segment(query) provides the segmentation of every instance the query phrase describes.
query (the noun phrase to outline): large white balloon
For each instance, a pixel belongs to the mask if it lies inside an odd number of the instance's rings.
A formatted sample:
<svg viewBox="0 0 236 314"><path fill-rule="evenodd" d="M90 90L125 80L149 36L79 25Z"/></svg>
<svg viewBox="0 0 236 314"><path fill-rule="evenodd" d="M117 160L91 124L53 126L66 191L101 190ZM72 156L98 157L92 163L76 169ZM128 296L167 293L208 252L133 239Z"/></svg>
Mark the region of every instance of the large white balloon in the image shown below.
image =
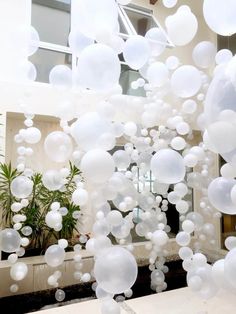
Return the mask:
<svg viewBox="0 0 236 314"><path fill-rule="evenodd" d="M88 151L83 157L80 166L84 177L90 182L95 183L103 183L107 181L112 175L115 169L115 164L110 154L100 149L95 149Z"/></svg>
<svg viewBox="0 0 236 314"><path fill-rule="evenodd" d="M112 33L119 32L118 15L118 8L117 4L115 0L101 0L97 1L91 0L81 0L74 3L74 8L73 12L74 16L72 16L74 25L78 30L86 36L90 38L96 39L97 35L104 31L108 30Z"/></svg>
<svg viewBox="0 0 236 314"><path fill-rule="evenodd" d="M62 248L58 245L52 245L46 250L44 258L47 264L52 267L56 267L60 266L63 262L65 258L65 252L63 248Z"/></svg>
<svg viewBox="0 0 236 314"><path fill-rule="evenodd" d="M158 181L162 183L171 184L177 183L183 180L185 175L185 170L184 161L181 155L178 153L170 149L163 149L159 151L152 157L151 162L151 169L153 173L153 174Z"/></svg>
<svg viewBox="0 0 236 314"><path fill-rule="evenodd" d="M17 251L20 247L21 243L21 239L20 235L16 230L8 228L5 229L0 231L0 250L7 253L12 253Z"/></svg>
<svg viewBox="0 0 236 314"><path fill-rule="evenodd" d="M168 34L171 40L175 45L179 46L183 46L187 44L192 41L196 34L198 29L198 22L196 16L192 13L190 8L185 5L180 7L179 8L175 14L167 17L165 22L167 29Z"/></svg>
<svg viewBox="0 0 236 314"><path fill-rule="evenodd" d="M157 56L161 55L164 51L166 47L167 43L167 39L164 33L160 28L156 27L149 29L145 36L145 38L147 38L149 42L149 44L151 48L151 55L153 56Z"/></svg>
<svg viewBox="0 0 236 314"><path fill-rule="evenodd" d="M112 48L102 44L95 44L89 46L82 51L78 60L77 69L77 82L81 87L88 88L94 90L100 90L102 91L109 90L118 84L121 70L121 67L119 59L117 55Z"/></svg>
<svg viewBox="0 0 236 314"><path fill-rule="evenodd" d="M68 88L72 86L72 73L71 69L67 66L63 65L57 65L51 69L49 76L49 80L50 84L51 84L58 87L64 87Z"/></svg>
<svg viewBox="0 0 236 314"><path fill-rule="evenodd" d="M61 131L54 131L47 136L44 143L44 149L47 155L52 161L59 162L65 162L68 160L72 153L73 146L72 141L70 136L65 133Z"/></svg>
<svg viewBox="0 0 236 314"><path fill-rule="evenodd" d="M135 259L132 254L123 248L119 247L112 247L102 251L99 255L95 262L94 271L95 277L99 286L106 291L110 293L117 294L121 293L131 288L135 282L137 277L137 263ZM106 261L106 263L103 262Z"/></svg>
<svg viewBox="0 0 236 314"><path fill-rule="evenodd" d="M25 263L21 262L17 262L11 267L10 274L11 278L16 281L20 281L24 279L27 275L28 271L28 267Z"/></svg>
<svg viewBox="0 0 236 314"><path fill-rule="evenodd" d="M233 0L228 0L224 1L218 0L204 0L203 7L203 12L206 22L211 29L216 33L223 36L229 36L233 35L236 31L236 22L235 18L236 12L236 2Z"/></svg>
<svg viewBox="0 0 236 314"><path fill-rule="evenodd" d="M202 84L200 72L193 66L189 65L186 65L179 67L173 74L171 78L171 86L172 90L176 95L180 97L185 98L191 97L197 94L200 89Z"/></svg>
<svg viewBox="0 0 236 314"><path fill-rule="evenodd" d="M147 39L141 36L137 35L137 36L130 37L126 42L124 46L123 53L124 58L127 64L133 69L137 70L141 68L145 65L149 58L151 53L151 50Z"/></svg>
<svg viewBox="0 0 236 314"><path fill-rule="evenodd" d="M72 134L78 145L82 150L87 151L92 149L99 148L106 149L102 143L102 139L104 135L112 133L112 126L107 120L102 117L96 112L88 112L80 117L72 126Z"/></svg>
<svg viewBox="0 0 236 314"><path fill-rule="evenodd" d="M21 175L12 180L12 181L10 186L12 194L17 198L27 198L32 193L33 187L33 182L28 177Z"/></svg>
<svg viewBox="0 0 236 314"><path fill-rule="evenodd" d="M232 201L231 196L231 191L235 184L236 184L236 180L230 179L226 179L222 177L221 177L214 179L210 184L208 188L208 196L209 200L213 206L221 212L226 214L230 214L232 215L236 214L236 208Z"/></svg>
<svg viewBox="0 0 236 314"><path fill-rule="evenodd" d="M207 41L203 41L201 42L195 46L192 56L194 61L196 65L197 66L201 68L207 68L214 65L215 61L215 58L217 50L215 45L211 42Z"/></svg>
<svg viewBox="0 0 236 314"><path fill-rule="evenodd" d="M77 56L79 56L82 51L88 46L94 43L94 40L90 38L87 37L80 32L76 29L75 29L70 32L68 40L69 40L69 44L73 53Z"/></svg>

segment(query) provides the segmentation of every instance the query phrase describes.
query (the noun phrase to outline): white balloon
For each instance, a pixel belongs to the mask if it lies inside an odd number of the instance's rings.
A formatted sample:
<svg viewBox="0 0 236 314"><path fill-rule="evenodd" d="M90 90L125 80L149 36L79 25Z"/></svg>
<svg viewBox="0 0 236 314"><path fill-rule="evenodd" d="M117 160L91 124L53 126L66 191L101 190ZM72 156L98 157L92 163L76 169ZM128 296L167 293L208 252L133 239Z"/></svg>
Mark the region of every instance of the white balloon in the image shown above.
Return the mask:
<svg viewBox="0 0 236 314"><path fill-rule="evenodd" d="M145 36L148 40L151 48L151 55L153 56L157 56L161 55L164 51L166 47L167 43L167 39L163 31L158 27L154 27L154 28L149 29Z"/></svg>
<svg viewBox="0 0 236 314"><path fill-rule="evenodd" d="M61 131L54 131L47 136L44 142L44 149L48 157L53 161L63 163L61 162L66 162L70 157L72 153L73 146L72 141L70 136L65 133Z"/></svg>
<svg viewBox="0 0 236 314"><path fill-rule="evenodd" d="M58 245L52 245L46 250L44 258L47 264L52 267L57 267L61 265L64 261L65 257L65 253L64 249L63 249Z"/></svg>
<svg viewBox="0 0 236 314"><path fill-rule="evenodd" d="M68 38L70 47L73 53L77 56L79 56L82 51L88 46L94 43L94 40L90 38L87 37L80 32L79 33L78 29L73 29L70 33Z"/></svg>
<svg viewBox="0 0 236 314"><path fill-rule="evenodd" d="M222 213L229 214L233 215L236 214L236 208L232 201L231 196L231 191L234 186L236 183L236 181L231 179L226 179L222 177L220 177L213 180L208 187L208 197L211 204Z"/></svg>
<svg viewBox="0 0 236 314"><path fill-rule="evenodd" d="M78 60L77 69L77 82L80 86L94 90L101 91L109 90L118 84L121 71L121 67L119 59L113 49L105 45L101 44L95 44L89 46L82 51Z"/></svg>
<svg viewBox="0 0 236 314"><path fill-rule="evenodd" d="M100 149L95 149L88 151L83 157L80 166L84 177L90 182L95 183L104 183L111 177L114 172L115 168L115 165L111 155L107 152L104 151Z"/></svg>
<svg viewBox="0 0 236 314"><path fill-rule="evenodd" d="M54 86L66 88L71 87L72 83L72 73L71 69L67 66L63 65L57 65L51 69L49 76L49 82Z"/></svg>
<svg viewBox="0 0 236 314"><path fill-rule="evenodd" d="M126 62L131 68L137 70L141 68L145 65L149 58L151 53L151 50L147 39L141 36L137 35L138 36L133 36L128 39L125 43L123 51L123 55Z"/></svg>
<svg viewBox="0 0 236 314"><path fill-rule="evenodd" d="M192 56L194 61L197 67L204 68L204 69L214 65L215 59L215 58L217 51L216 46L211 42L207 41L203 41L201 42L195 46Z"/></svg>
<svg viewBox="0 0 236 314"><path fill-rule="evenodd" d="M165 22L167 29L168 34L172 42L177 46L183 46L187 44L192 41L196 34L198 29L198 22L196 16L192 13L190 8L186 5L179 7L179 8L175 14L167 17Z"/></svg>
<svg viewBox="0 0 236 314"><path fill-rule="evenodd" d="M233 35L236 31L236 23L235 19L236 11L236 2L233 0L228 0L225 2L223 2L219 0L204 0L203 7L203 12L205 20L209 27L216 33L223 36L229 36Z"/></svg>
<svg viewBox="0 0 236 314"><path fill-rule="evenodd" d="M29 144L35 144L39 142L41 138L41 132L38 128L34 127L30 127L28 128L27 128L24 136L25 142Z"/></svg>
<svg viewBox="0 0 236 314"><path fill-rule="evenodd" d="M170 149L163 149L159 151L152 157L151 162L151 169L155 177L159 182L169 184L173 184L182 181L185 175L185 169L184 162L182 156L178 153Z"/></svg>
<svg viewBox="0 0 236 314"><path fill-rule="evenodd" d="M177 4L178 0L162 0L164 6L168 8L172 8Z"/></svg>
<svg viewBox="0 0 236 314"><path fill-rule="evenodd" d="M117 294L122 293L126 290L130 289L133 285L136 280L137 276L137 263L135 259L132 254L123 248L119 247L111 247L101 252L98 257L95 261L94 271L95 277L99 286L106 291L113 294ZM106 261L106 263L103 262Z"/></svg>
<svg viewBox="0 0 236 314"><path fill-rule="evenodd" d="M180 97L185 98L191 97L197 94L200 89L202 84L200 72L193 66L189 65L185 65L178 68L173 74L171 78L171 86L172 90L176 95Z"/></svg>
<svg viewBox="0 0 236 314"><path fill-rule="evenodd" d="M28 267L25 263L21 262L17 262L11 267L10 274L11 278L16 281L20 281L24 279L27 275L28 271Z"/></svg>
<svg viewBox="0 0 236 314"><path fill-rule="evenodd" d="M20 249L21 242L21 238L19 233L15 230L13 229L7 228L5 229L0 231L0 250L7 253L11 253L15 252Z"/></svg>
<svg viewBox="0 0 236 314"><path fill-rule="evenodd" d="M167 81L169 72L165 64L160 62L154 62L148 67L147 74L147 78L152 87L160 87L164 85Z"/></svg>
<svg viewBox="0 0 236 314"><path fill-rule="evenodd" d="M17 198L25 198L29 197L32 192L33 188L33 182L28 177L21 175L13 179L10 186L12 194Z"/></svg>

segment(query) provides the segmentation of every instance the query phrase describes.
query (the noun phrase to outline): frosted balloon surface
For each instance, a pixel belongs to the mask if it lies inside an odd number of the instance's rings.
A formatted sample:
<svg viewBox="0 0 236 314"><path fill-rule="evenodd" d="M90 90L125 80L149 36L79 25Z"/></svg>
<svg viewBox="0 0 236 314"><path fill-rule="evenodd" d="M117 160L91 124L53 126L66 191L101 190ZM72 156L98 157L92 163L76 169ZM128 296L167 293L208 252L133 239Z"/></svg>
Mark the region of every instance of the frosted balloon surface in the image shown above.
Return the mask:
<svg viewBox="0 0 236 314"><path fill-rule="evenodd" d="M221 212L226 214L230 214L232 215L236 214L236 208L232 201L231 196L231 191L234 186L236 183L236 181L231 179L226 179L222 177L213 180L210 184L208 188L208 197L211 204Z"/></svg>
<svg viewBox="0 0 236 314"><path fill-rule="evenodd" d="M73 30L69 35L69 39L68 37L70 48L71 46L72 51L75 55L79 56L82 51L88 46L94 43L94 40L90 38L87 37L77 30Z"/></svg>
<svg viewBox="0 0 236 314"><path fill-rule="evenodd" d="M236 2L233 0L228 0L224 2L223 2L219 0L204 0L203 7L203 12L205 20L209 27L216 33L223 36L229 36L233 35L236 31L236 22L235 18L236 12Z"/></svg>
<svg viewBox="0 0 236 314"><path fill-rule="evenodd" d="M178 153L170 149L163 149L159 151L152 157L151 162L151 169L155 177L159 182L164 183L170 184L177 183L183 180L183 179L185 175L185 169L184 162L182 156Z"/></svg>
<svg viewBox="0 0 236 314"><path fill-rule="evenodd" d="M123 53L124 58L127 64L133 69L137 70L143 67L146 63L151 53L151 50L147 39L141 36L133 36L127 40L124 46Z"/></svg>
<svg viewBox="0 0 236 314"><path fill-rule="evenodd" d="M94 270L95 276L99 286L106 291L110 293L118 294L123 292L131 288L135 282L137 277L137 264L135 259L132 254L123 248L119 247L112 247L101 252L95 262ZM103 262L106 261L106 263Z"/></svg>
<svg viewBox="0 0 236 314"><path fill-rule="evenodd" d="M26 143L31 144L35 144L39 142L41 138L41 132L38 128L34 127L30 127L26 129L26 133L24 137L26 142Z"/></svg>
<svg viewBox="0 0 236 314"><path fill-rule="evenodd" d="M88 88L94 90L108 90L112 88L119 83L119 79L121 71L120 61L119 60L116 53L109 47L105 45L101 44L95 44L89 46L82 51L78 60L77 69L77 82L81 87Z"/></svg>
<svg viewBox="0 0 236 314"><path fill-rule="evenodd" d="M73 147L72 141L70 137L70 136L63 132L59 131L54 131L47 136L44 143L44 149L47 155L52 161L59 162L64 162L68 160L71 155Z"/></svg>
<svg viewBox="0 0 236 314"><path fill-rule="evenodd" d="M195 36L198 29L198 22L195 16L191 11L191 9L187 6L181 6L174 15L169 16L167 17L165 22L167 29L168 34L171 40L175 45L179 46L183 46L187 44L192 41L192 40Z"/></svg>
<svg viewBox="0 0 236 314"><path fill-rule="evenodd" d="M201 77L200 73L194 66L186 65L182 66L176 70L173 74L171 78L171 86L172 90L176 95L180 97L185 98L191 97L198 93L201 87Z"/></svg>
<svg viewBox="0 0 236 314"><path fill-rule="evenodd" d="M103 136L111 133L111 124L97 113L95 112L90 112L85 114L79 118L77 120L72 126L72 134L73 136L80 148L86 151L96 148L104 148L102 144L101 144Z"/></svg>
<svg viewBox="0 0 236 314"><path fill-rule="evenodd" d="M88 151L83 157L81 161L81 171L82 171L85 178L89 181L95 183L103 183L107 181L112 175L115 169L115 164L110 154L100 149L95 149Z"/></svg>
<svg viewBox="0 0 236 314"><path fill-rule="evenodd" d="M26 198L32 193L33 187L33 182L28 177L21 175L12 180L11 185L11 191L13 195L17 198Z"/></svg>
<svg viewBox="0 0 236 314"><path fill-rule="evenodd" d="M216 46L211 42L207 41L203 41L196 45L193 51L192 57L196 65L197 66L201 68L207 68L213 65L214 65L216 53L217 51Z"/></svg>
<svg viewBox="0 0 236 314"><path fill-rule="evenodd" d="M75 3L74 8L76 16L76 25L77 29L87 37L95 39L97 35L106 30L108 30L111 32L119 31L118 18L118 8L115 0L102 0L98 1L90 0L82 0Z"/></svg>
<svg viewBox="0 0 236 314"><path fill-rule="evenodd" d="M166 83L168 79L168 75L169 73L167 68L165 64L160 62L153 62L149 67L147 71L147 78L150 84L154 87L160 87Z"/></svg>
<svg viewBox="0 0 236 314"><path fill-rule="evenodd" d="M24 279L27 275L28 271L28 267L25 263L19 262L17 263L16 263L11 267L10 274L11 278L16 281L20 281Z"/></svg>
<svg viewBox="0 0 236 314"><path fill-rule="evenodd" d="M65 258L65 253L64 249L63 249L58 245L52 245L46 250L44 258L47 264L52 267L57 267L62 264Z"/></svg>
<svg viewBox="0 0 236 314"><path fill-rule="evenodd" d="M45 172L44 172L42 177L42 181L44 185L48 190L53 191L57 190L61 188L63 184L62 182L62 178L60 172L56 170L49 170Z"/></svg>
<svg viewBox="0 0 236 314"><path fill-rule="evenodd" d="M178 0L163 0L163 5L168 8L172 8L177 4Z"/></svg>
<svg viewBox="0 0 236 314"><path fill-rule="evenodd" d="M157 27L153 28L152 28L146 33L145 38L147 38L149 42L149 44L151 48L151 52L152 56L158 56L162 54L162 51L163 53L165 49L167 44L167 40L165 34Z"/></svg>
<svg viewBox="0 0 236 314"><path fill-rule="evenodd" d="M5 229L0 231L0 250L7 253L11 253L15 252L20 248L21 240L20 234L15 230L13 229L7 228Z"/></svg>
<svg viewBox="0 0 236 314"><path fill-rule="evenodd" d="M58 87L71 87L72 83L72 73L71 69L67 66L63 65L57 65L51 70L49 76L49 80L50 84L51 84Z"/></svg>

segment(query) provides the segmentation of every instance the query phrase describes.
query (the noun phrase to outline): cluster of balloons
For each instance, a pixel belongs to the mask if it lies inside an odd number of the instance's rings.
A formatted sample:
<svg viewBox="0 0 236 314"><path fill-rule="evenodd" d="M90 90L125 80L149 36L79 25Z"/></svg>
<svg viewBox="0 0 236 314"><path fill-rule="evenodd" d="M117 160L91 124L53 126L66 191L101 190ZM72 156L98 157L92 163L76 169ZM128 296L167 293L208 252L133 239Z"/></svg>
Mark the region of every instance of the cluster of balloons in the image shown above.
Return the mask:
<svg viewBox="0 0 236 314"><path fill-rule="evenodd" d="M73 54L79 57L75 72L63 65L58 65L50 71L49 81L54 87L68 89L74 97L63 98L55 115L59 116L61 130L50 132L44 140L45 156L55 163L55 168L47 169L43 174L43 184L51 191L64 190L69 170L64 166L70 159L82 172L82 177L74 179L76 188L72 195L72 202L80 206L84 216L92 224L90 239L83 233L79 240L95 258L93 273L83 273L83 261L80 244L74 245L75 279L84 282L91 281L93 275L96 281L93 287L97 297L102 300L102 314L120 314L120 307L113 299L115 294L123 294L127 298L132 296L132 287L137 277L137 263L132 253L134 249L131 231L147 240L146 249L150 251L149 260L151 275L151 287L156 293L166 289L165 274L169 270L165 264L169 245L171 228L168 224L166 212L174 206L179 215L180 229L175 240L180 247L179 255L183 261L183 267L187 272L188 286L202 297L207 299L215 295L220 287L233 292L236 287L235 267L236 255L236 237L228 237L224 243L228 251L226 258L209 265L202 249L207 246L215 247L216 243L215 222L221 218L221 213L236 215L236 142L235 138L236 124L236 59L227 48L218 52L213 42L205 41L196 44L192 51L192 64L185 64L173 54L161 62L159 57L166 50L170 40L174 45L182 47L191 43L198 30L197 18L188 5L182 5L165 20L167 36L159 27L150 28L144 36L134 35L125 40L119 36L118 4L127 5L129 0L80 0L75 3L72 14L76 16L69 38L69 44ZM34 114L25 109L25 129L21 129L14 138L18 146L17 169L22 173L12 181L10 188L12 195L18 200L10 206L13 213L13 228L0 231L0 249L10 254L8 260L11 265L11 278L16 281L24 279L28 270L26 265L18 261L18 257L23 256L33 230L21 223L27 219L22 210L27 205L33 186L31 178L34 170L27 168L27 159L35 153L31 146L41 141L41 131L33 125ZM236 33L236 2L229 0L226 5L220 0L204 0L203 9L206 22L212 30L221 35L227 35ZM140 74L140 78L130 83L133 89L144 88L147 97L132 97L123 95L119 81L121 70L120 53L128 66ZM49 246L45 254L45 261L48 266L57 268L64 262L69 239L59 239L58 243ZM54 200L44 222L53 230L60 231L62 227L62 217L68 214L67 210L60 207L58 200ZM215 178L210 170L214 163L214 154L220 154L227 163L221 167L221 177ZM47 284L58 289L61 272L55 269ZM165 8L174 8L178 0L162 0ZM200 195L192 213L192 188ZM194 140L194 129L197 124L202 133L202 139ZM57 289L55 296L58 301L64 301L65 291ZM32 41L37 43L37 33L31 28ZM75 211L72 216L79 221L82 216ZM18 284L13 284L10 289L15 293L18 289ZM118 245L112 245L111 235ZM123 300L123 295L115 300Z"/></svg>

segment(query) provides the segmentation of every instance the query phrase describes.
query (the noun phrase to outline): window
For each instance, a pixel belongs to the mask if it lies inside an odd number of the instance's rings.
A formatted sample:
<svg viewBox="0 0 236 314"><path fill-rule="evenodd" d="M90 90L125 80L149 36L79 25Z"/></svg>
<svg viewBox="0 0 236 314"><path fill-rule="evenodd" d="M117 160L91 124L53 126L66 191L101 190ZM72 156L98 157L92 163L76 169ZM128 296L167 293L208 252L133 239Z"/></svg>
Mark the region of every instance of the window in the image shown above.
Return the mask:
<svg viewBox="0 0 236 314"><path fill-rule="evenodd" d="M32 11L31 24L38 31L40 39L40 47L36 54L30 57L30 61L37 67L37 81L48 83L48 79L50 71L55 65L62 64L69 66L73 69L76 65L77 61L77 57L72 55L71 49L68 44L68 37L71 27L71 0L32 0ZM118 5L120 31L120 35L125 41L129 36L136 35L144 35L150 28L155 27L161 28L159 24L153 15L152 11L144 8L132 5L126 6ZM131 88L131 82L138 79L140 77L139 72L132 70L122 61L122 69L120 81L124 94L136 96L145 96L145 92L143 88L135 90ZM172 46L166 35L163 31L167 40L167 45Z"/></svg>
<svg viewBox="0 0 236 314"><path fill-rule="evenodd" d="M37 72L37 81L47 83L49 79L49 74L52 68L57 65L62 64L66 65L72 68L72 63L76 65L76 58L74 58L68 44L68 36L70 32L71 18L71 0L32 0L32 6L31 23L34 28L38 31L40 39L40 45L38 51L30 57L30 61L36 66Z"/></svg>

